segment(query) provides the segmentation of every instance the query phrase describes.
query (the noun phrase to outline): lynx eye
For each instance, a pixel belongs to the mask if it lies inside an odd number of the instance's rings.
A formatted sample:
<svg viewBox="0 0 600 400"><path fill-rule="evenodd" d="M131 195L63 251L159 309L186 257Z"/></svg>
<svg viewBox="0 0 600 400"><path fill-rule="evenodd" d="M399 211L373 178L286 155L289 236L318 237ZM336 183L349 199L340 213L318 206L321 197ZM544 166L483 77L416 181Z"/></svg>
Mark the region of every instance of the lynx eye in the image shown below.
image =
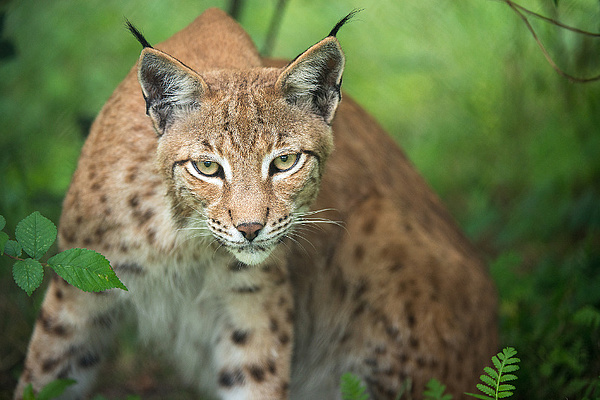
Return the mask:
<svg viewBox="0 0 600 400"><path fill-rule="evenodd" d="M213 161L207 160L202 161L193 161L190 163L194 166L195 171L202 175L210 177L218 175L221 170L221 166L217 163Z"/></svg>
<svg viewBox="0 0 600 400"><path fill-rule="evenodd" d="M277 157L273 160L272 164L276 172L284 172L289 170L295 166L299 159L299 154L286 154Z"/></svg>

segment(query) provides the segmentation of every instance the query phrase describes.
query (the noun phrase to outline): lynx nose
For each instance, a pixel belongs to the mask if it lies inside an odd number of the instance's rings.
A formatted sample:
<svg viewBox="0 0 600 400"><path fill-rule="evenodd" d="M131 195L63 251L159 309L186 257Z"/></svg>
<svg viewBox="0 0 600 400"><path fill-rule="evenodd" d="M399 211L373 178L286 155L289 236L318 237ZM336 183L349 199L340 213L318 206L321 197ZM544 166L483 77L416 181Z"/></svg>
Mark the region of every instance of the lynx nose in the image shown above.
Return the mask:
<svg viewBox="0 0 600 400"><path fill-rule="evenodd" d="M262 224L258 223L241 223L243 224L239 224L236 228L244 237L246 239L251 242L252 241L256 238L260 230L264 227Z"/></svg>

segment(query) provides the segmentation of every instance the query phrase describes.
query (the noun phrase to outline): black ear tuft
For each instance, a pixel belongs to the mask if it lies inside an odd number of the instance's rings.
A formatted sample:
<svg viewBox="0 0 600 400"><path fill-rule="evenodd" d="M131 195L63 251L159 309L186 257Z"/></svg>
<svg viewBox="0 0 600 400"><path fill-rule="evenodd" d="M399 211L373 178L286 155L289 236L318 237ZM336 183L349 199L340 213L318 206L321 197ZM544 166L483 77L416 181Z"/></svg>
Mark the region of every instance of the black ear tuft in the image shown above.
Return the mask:
<svg viewBox="0 0 600 400"><path fill-rule="evenodd" d="M278 79L276 86L282 93L288 103L300 107L323 118L327 124L331 124L336 109L341 98L340 88L345 59L338 40L334 37L326 37L300 55L289 65L283 70Z"/></svg>
<svg viewBox="0 0 600 400"><path fill-rule="evenodd" d="M358 13L364 10L362 9L354 9L347 15L337 23L331 31L328 36L331 37L331 36L335 37L337 34L340 28L344 25Z"/></svg>
<svg viewBox="0 0 600 400"><path fill-rule="evenodd" d="M153 48L140 31L128 20L126 20L126 25L129 31L133 34L143 47L144 48Z"/></svg>

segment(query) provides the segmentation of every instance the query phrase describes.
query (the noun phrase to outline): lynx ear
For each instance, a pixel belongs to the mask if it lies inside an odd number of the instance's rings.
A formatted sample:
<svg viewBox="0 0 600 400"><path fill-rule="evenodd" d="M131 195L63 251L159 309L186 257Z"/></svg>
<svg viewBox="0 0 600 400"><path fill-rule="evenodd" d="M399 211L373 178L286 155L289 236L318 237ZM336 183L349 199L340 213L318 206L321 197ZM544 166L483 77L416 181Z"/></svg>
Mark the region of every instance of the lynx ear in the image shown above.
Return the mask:
<svg viewBox="0 0 600 400"><path fill-rule="evenodd" d="M151 118L158 134L162 135L172 122L182 113L199 107L201 98L208 90L208 86L198 74L173 57L151 47L145 47L141 53L138 70L138 77L146 103L146 112Z"/></svg>
<svg viewBox="0 0 600 400"><path fill-rule="evenodd" d="M333 36L328 36L297 57L290 65L286 67L277 80L276 88L280 90L289 103L305 107L317 115L323 118L327 124L331 124L336 109L341 98L340 88L345 59L338 40Z"/></svg>

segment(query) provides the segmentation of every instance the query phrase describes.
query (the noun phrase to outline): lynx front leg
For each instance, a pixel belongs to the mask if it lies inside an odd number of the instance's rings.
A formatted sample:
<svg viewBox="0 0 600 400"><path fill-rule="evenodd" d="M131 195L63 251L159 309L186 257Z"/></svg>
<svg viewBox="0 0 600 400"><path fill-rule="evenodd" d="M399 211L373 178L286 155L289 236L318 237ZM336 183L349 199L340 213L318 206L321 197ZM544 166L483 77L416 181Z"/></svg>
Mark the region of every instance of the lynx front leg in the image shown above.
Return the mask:
<svg viewBox="0 0 600 400"><path fill-rule="evenodd" d="M55 379L64 378L76 379L77 383L69 388L62 398L81 398L87 393L94 379L106 348L113 336L113 312L116 294L110 292L100 293L87 293L69 285L56 275L50 284L40 311L29 347L24 369L15 392L15 399L22 399L24 387L31 383L35 393Z"/></svg>
<svg viewBox="0 0 600 400"><path fill-rule="evenodd" d="M233 272L234 278L225 302L226 311L229 315L228 322L222 327L214 353L214 359L217 375L218 392L223 399L243 399L280 400L288 398L293 340L293 323L294 315L292 291L287 273L279 267L245 267L249 270Z"/></svg>

